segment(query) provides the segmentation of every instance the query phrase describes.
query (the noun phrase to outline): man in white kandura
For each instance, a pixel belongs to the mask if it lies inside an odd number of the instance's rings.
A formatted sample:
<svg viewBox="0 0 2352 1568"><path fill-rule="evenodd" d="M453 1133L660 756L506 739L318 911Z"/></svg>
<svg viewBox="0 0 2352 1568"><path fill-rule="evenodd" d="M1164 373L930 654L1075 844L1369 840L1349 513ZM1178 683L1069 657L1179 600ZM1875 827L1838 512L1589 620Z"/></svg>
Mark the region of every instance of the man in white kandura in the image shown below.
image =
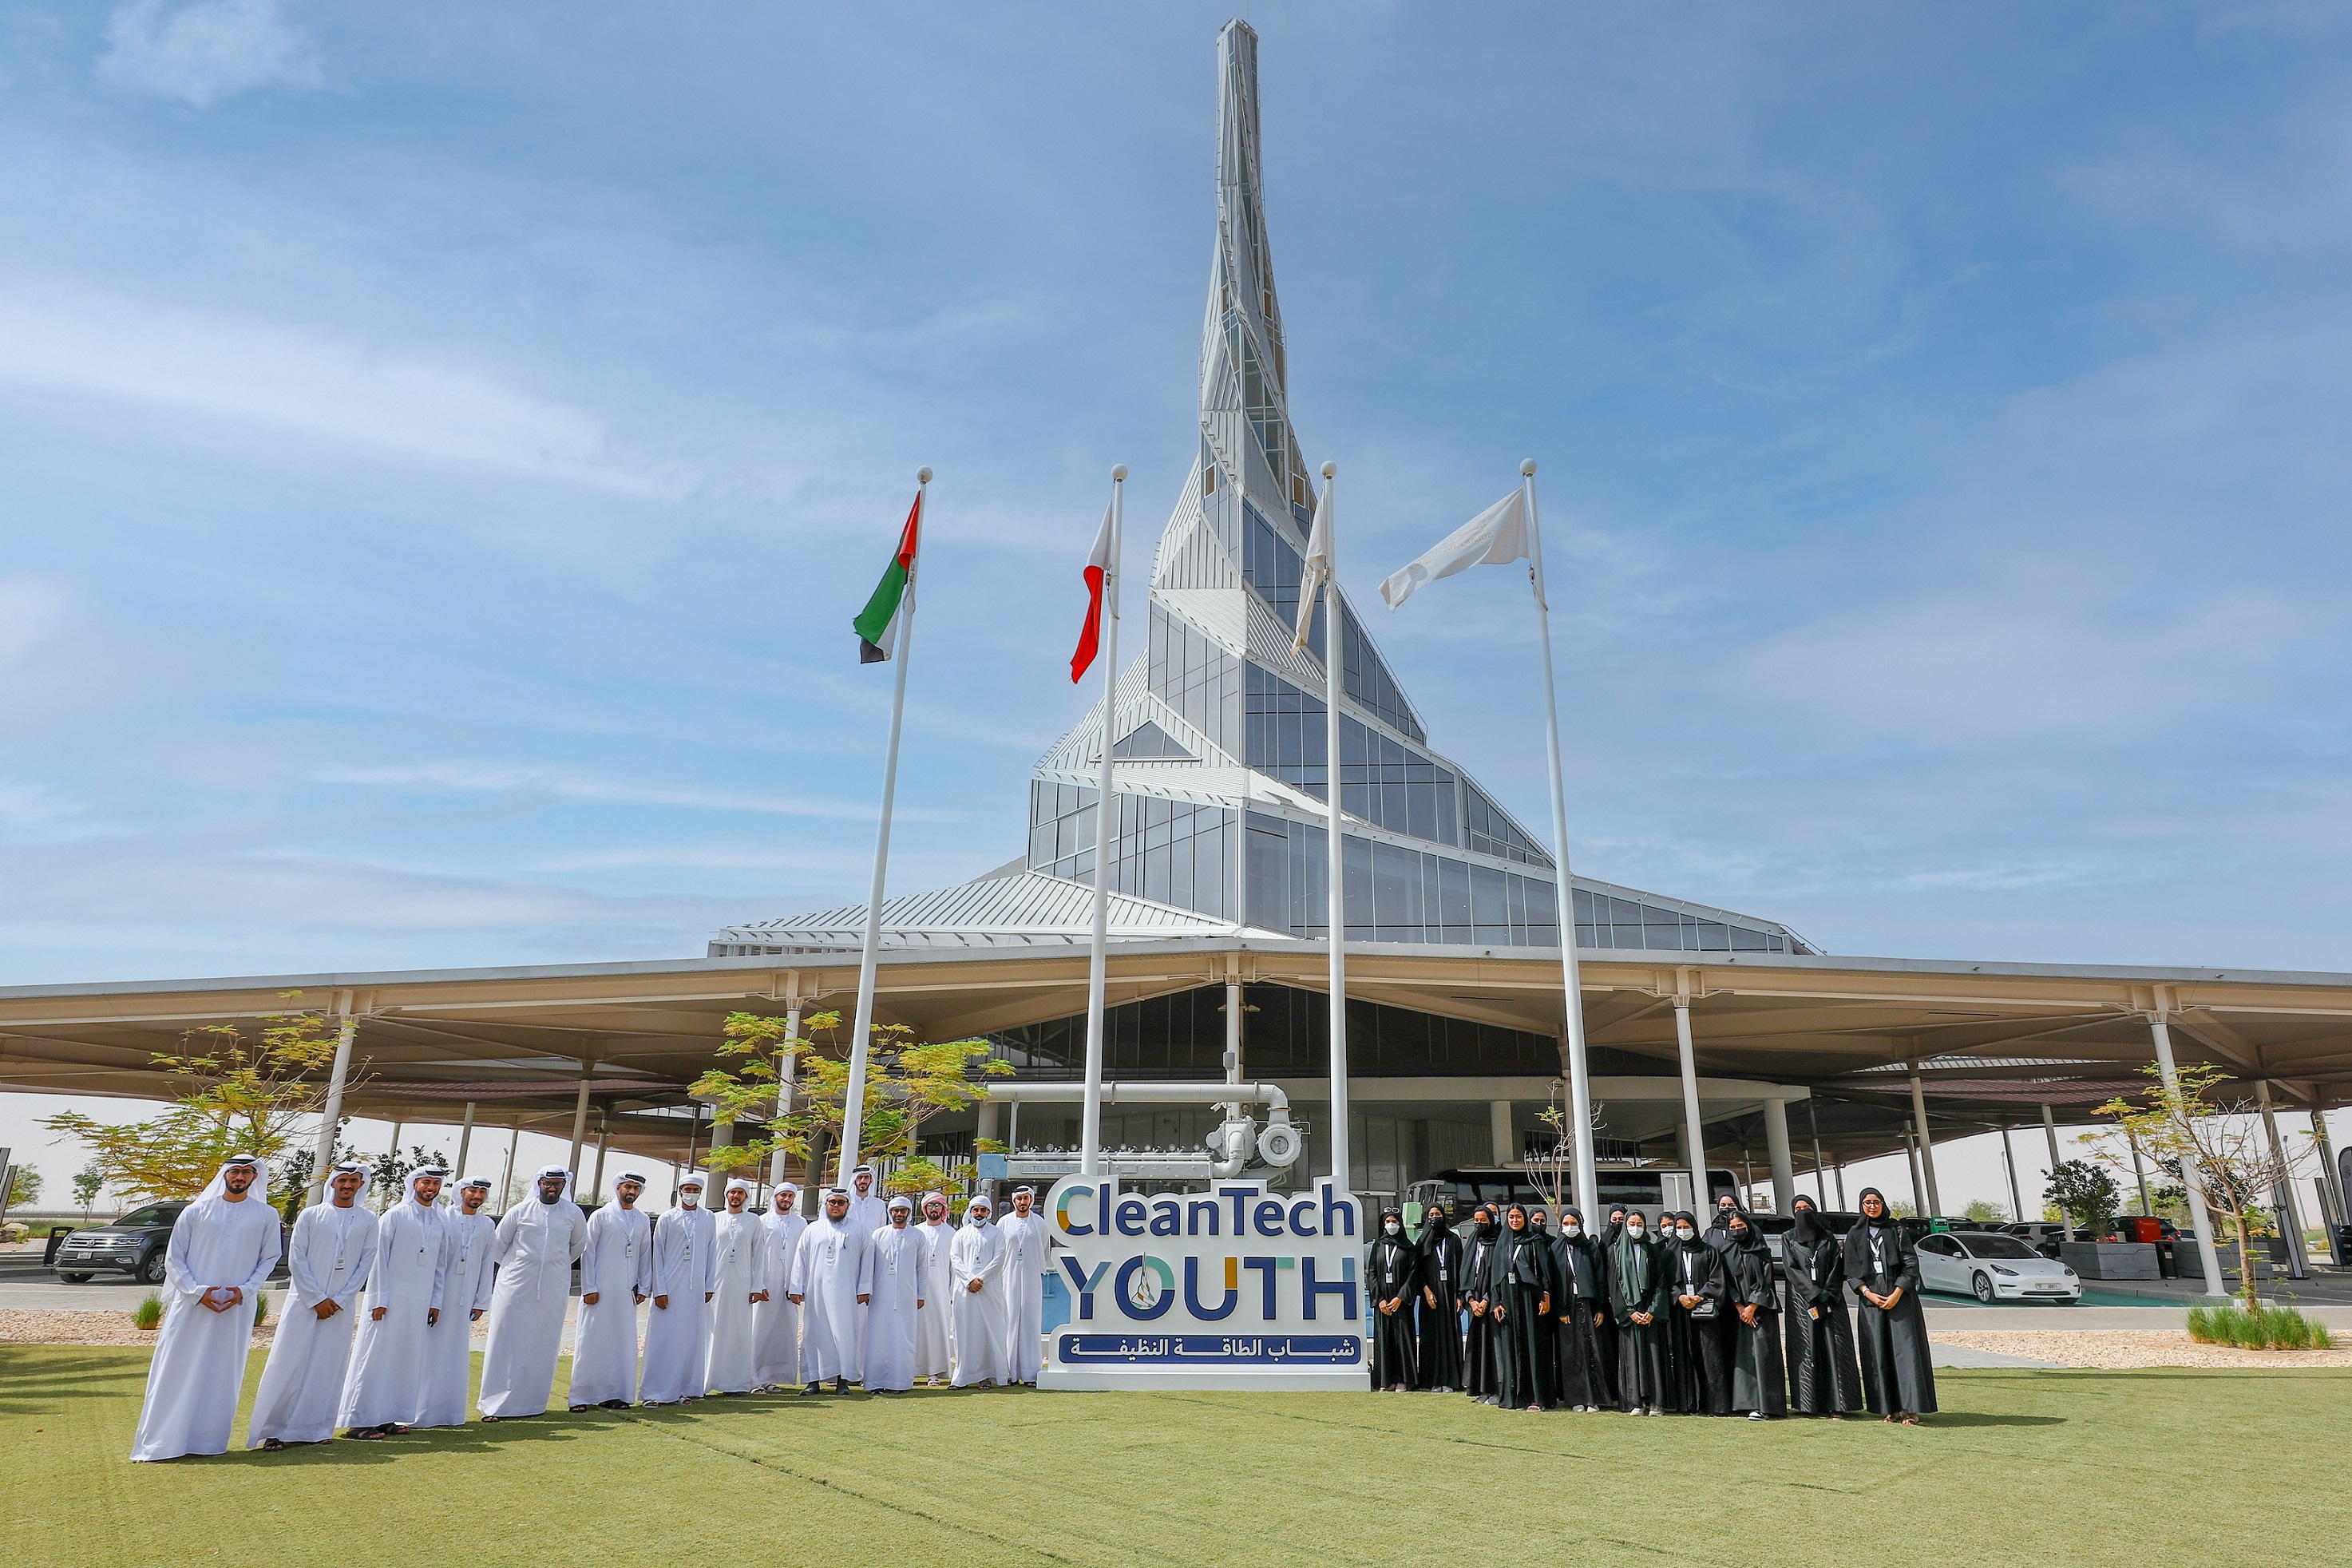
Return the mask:
<svg viewBox="0 0 2352 1568"><path fill-rule="evenodd" d="M949 1253L955 1229L949 1222L950 1206L944 1194L936 1191L925 1194L921 1202L922 1224L917 1228L923 1248L921 1304L917 1316L917 1342L914 1375L937 1384L944 1383L951 1372L951 1282Z"/></svg>
<svg viewBox="0 0 2352 1568"><path fill-rule="evenodd" d="M711 1214L700 1205L706 1180L690 1172L678 1184L676 1206L662 1215L654 1231L654 1307L645 1336L640 1398L646 1405L663 1405L700 1398L709 1387L707 1373L710 1305L716 1286L715 1225Z"/></svg>
<svg viewBox="0 0 2352 1568"><path fill-rule="evenodd" d="M376 1254L362 1304L356 1342L343 1394L341 1422L352 1437L372 1439L407 1431L423 1396L426 1370L426 1334L438 1319L446 1264L447 1228L435 1206L444 1174L436 1167L420 1167L407 1174L404 1197L379 1218L375 1232Z"/></svg>
<svg viewBox="0 0 2352 1568"><path fill-rule="evenodd" d="M780 1184L772 1195L772 1212L761 1218L767 1233L758 1289L763 1295L755 1309L754 1381L759 1389L780 1389L798 1386L802 1309L790 1298L791 1276L801 1237L808 1223L797 1211L799 1189L793 1183Z"/></svg>
<svg viewBox="0 0 2352 1568"><path fill-rule="evenodd" d="M531 1193L508 1210L497 1227L493 1258L499 1270L493 1294L478 1404L486 1423L543 1414L549 1405L569 1298L571 1267L584 1248L587 1226L584 1215L570 1197L571 1172L551 1165L538 1173Z"/></svg>
<svg viewBox="0 0 2352 1568"><path fill-rule="evenodd" d="M282 1256L279 1214L267 1203L268 1165L250 1155L230 1158L173 1226L165 1251L165 1314L151 1366L131 1458L138 1461L169 1460L186 1454L222 1454L228 1448L254 1326L253 1293L261 1289Z"/></svg>
<svg viewBox="0 0 2352 1568"><path fill-rule="evenodd" d="M459 1190L457 1207L436 1210L445 1226L446 1267L439 1315L427 1329L424 1380L413 1425L423 1427L463 1426L468 1415L473 1326L489 1308L495 1275L490 1260L496 1246L496 1223L482 1211L491 1185L485 1176L467 1179Z"/></svg>
<svg viewBox="0 0 2352 1568"><path fill-rule="evenodd" d="M756 1194L752 1182L736 1177L728 1181L725 1196L726 1211L718 1216L714 1244L714 1284L706 1378L709 1390L729 1396L748 1393L755 1386L756 1308L761 1300L767 1231L753 1203Z"/></svg>
<svg viewBox="0 0 2352 1568"><path fill-rule="evenodd" d="M887 1206L890 1221L870 1237L870 1284L863 1384L868 1393L895 1393L909 1390L914 1385L917 1321L923 1304L923 1239L910 1225L913 1201L902 1194L890 1198Z"/></svg>
<svg viewBox="0 0 2352 1568"><path fill-rule="evenodd" d="M1003 1217L996 1226L1003 1235L1004 1309L1007 1320L1006 1382L1035 1386L1042 1357L1044 1279L1052 1266L1046 1221L1033 1211L1034 1190L1026 1186L1016 1189L1013 1196L1013 1213Z"/></svg>
<svg viewBox="0 0 2352 1568"><path fill-rule="evenodd" d="M324 1201L299 1213L288 1248L289 1290L248 1420L247 1447L277 1451L289 1443L320 1443L332 1438L352 1342L353 1307L373 1261L376 1216L355 1203L368 1178L366 1166L350 1162L334 1168Z"/></svg>
<svg viewBox="0 0 2352 1568"><path fill-rule="evenodd" d="M997 1227L987 1223L992 1206L984 1195L972 1197L950 1248L955 1360L954 1386L990 1385L1003 1379L1003 1329L1002 1271L1003 1242Z"/></svg>
<svg viewBox="0 0 2352 1568"><path fill-rule="evenodd" d="M575 1335L569 1399L572 1411L589 1407L625 1408L637 1401L640 1350L637 1309L654 1291L652 1218L635 1206L646 1183L642 1173L622 1172L614 1184L614 1202L600 1206L591 1218L581 1266L582 1306Z"/></svg>
<svg viewBox="0 0 2352 1568"><path fill-rule="evenodd" d="M862 1378L862 1308L868 1302L867 1237L851 1227L849 1194L836 1186L825 1192L823 1215L809 1225L802 1236L791 1278L790 1300L803 1307L801 1367L804 1394L817 1393L822 1383L831 1378L837 1393L845 1391L853 1375Z"/></svg>
<svg viewBox="0 0 2352 1568"><path fill-rule="evenodd" d="M868 1237L887 1223L887 1204L875 1192L876 1173L872 1166L861 1164L854 1168L852 1174L852 1192L847 1221L853 1230L861 1237Z"/></svg>

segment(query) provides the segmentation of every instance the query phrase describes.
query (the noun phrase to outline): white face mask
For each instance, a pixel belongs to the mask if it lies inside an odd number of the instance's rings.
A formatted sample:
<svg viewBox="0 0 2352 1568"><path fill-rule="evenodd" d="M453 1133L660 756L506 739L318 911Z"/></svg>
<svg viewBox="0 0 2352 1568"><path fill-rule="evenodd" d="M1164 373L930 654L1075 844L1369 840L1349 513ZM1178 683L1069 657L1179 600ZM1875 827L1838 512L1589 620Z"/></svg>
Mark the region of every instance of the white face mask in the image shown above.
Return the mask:
<svg viewBox="0 0 2352 1568"><path fill-rule="evenodd" d="M1400 1222L1392 1220L1384 1223L1384 1231L1388 1234L1393 1236L1401 1233L1402 1227Z"/></svg>
<svg viewBox="0 0 2352 1568"><path fill-rule="evenodd" d="M1573 1238L1580 1237L1583 1231L1581 1226L1572 1221L1562 1223L1561 1233L1565 1237Z"/></svg>
<svg viewBox="0 0 2352 1568"><path fill-rule="evenodd" d="M1643 1224L1637 1221L1627 1222L1626 1229L1629 1235L1638 1240L1644 1236L1645 1227Z"/></svg>
<svg viewBox="0 0 2352 1568"><path fill-rule="evenodd" d="M1696 1232L1691 1226L1677 1226L1675 1233L1680 1239L1687 1241L1694 1238Z"/></svg>

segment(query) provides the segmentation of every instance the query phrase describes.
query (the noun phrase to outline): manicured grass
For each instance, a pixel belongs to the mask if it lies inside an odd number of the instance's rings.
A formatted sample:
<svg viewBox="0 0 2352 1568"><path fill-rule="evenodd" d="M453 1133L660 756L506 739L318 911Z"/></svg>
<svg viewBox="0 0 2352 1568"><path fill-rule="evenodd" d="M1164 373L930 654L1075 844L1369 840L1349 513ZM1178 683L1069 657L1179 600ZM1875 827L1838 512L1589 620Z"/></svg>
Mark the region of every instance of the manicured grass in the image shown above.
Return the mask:
<svg viewBox="0 0 2352 1568"><path fill-rule="evenodd" d="M1527 1563L2127 1563L2241 1561L2254 1520L2263 1564L2336 1562L2352 1534L2352 1501L2326 1480L2352 1409L2352 1373L2216 1371L1945 1373L1938 1381L1946 1413L1914 1431L1870 1421L1778 1423L1501 1413L1440 1395L958 1393L711 1400L683 1409L565 1415L391 1439L139 1467L125 1460L149 1355L142 1350L0 1346L0 1456L9 1478L0 1523L8 1562L55 1565L223 1561L560 1563L626 1561L916 1564L1506 1561Z"/></svg>

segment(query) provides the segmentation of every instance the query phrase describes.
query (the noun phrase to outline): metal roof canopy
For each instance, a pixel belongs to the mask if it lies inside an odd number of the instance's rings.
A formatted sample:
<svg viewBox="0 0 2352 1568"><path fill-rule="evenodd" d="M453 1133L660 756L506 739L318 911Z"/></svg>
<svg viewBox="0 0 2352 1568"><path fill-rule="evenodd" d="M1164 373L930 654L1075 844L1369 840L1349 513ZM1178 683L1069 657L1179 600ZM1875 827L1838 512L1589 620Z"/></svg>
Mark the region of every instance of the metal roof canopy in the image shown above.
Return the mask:
<svg viewBox="0 0 2352 1568"><path fill-rule="evenodd" d="M2258 1078L2291 1105L2333 1107L2352 1101L2352 974L2210 969L2064 966L1779 954L1642 955L1596 950L1581 955L1590 1043L1675 1068L1675 996L1688 996L1700 1073L1808 1087L1830 1157L1848 1161L1897 1150L1916 1060L1937 1132L2032 1125L2045 1102L2074 1114L2144 1081L2153 1016L2169 1021L2181 1060L2220 1064L2249 1092ZM188 1029L305 1007L361 1016L354 1062L369 1076L346 1099L346 1112L410 1121L455 1121L470 1100L483 1126L524 1126L566 1137L583 1070L618 1148L668 1160L685 1150L685 1086L713 1063L725 1015L739 1009L782 1014L796 995L809 1007L847 1007L856 984L855 956L830 953L481 969L380 972L0 988L0 1089L167 1100L178 1086L151 1058L180 1047ZM884 952L876 1016L945 1040L1082 1012L1087 960L1082 949L983 949ZM1557 1036L1562 1024L1556 951L1360 944L1349 950L1350 994L1369 1001ZM1118 943L1108 959L1111 1005L1233 979L1320 989L1326 960L1320 943L1224 937ZM1800 1116L1793 1130L1801 1155L1810 1152L1811 1126Z"/></svg>

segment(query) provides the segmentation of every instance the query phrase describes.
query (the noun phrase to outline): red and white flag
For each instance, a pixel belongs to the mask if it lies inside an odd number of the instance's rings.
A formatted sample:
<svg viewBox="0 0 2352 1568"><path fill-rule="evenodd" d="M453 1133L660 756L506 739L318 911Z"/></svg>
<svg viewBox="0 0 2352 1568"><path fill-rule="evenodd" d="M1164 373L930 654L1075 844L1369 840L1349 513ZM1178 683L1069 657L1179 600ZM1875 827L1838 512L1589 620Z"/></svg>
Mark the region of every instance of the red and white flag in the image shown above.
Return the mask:
<svg viewBox="0 0 2352 1568"><path fill-rule="evenodd" d="M1107 584L1115 572L1115 513L1108 507L1083 573L1090 598L1082 631L1071 662L1071 678L1074 683L1080 681L1097 656Z"/></svg>

